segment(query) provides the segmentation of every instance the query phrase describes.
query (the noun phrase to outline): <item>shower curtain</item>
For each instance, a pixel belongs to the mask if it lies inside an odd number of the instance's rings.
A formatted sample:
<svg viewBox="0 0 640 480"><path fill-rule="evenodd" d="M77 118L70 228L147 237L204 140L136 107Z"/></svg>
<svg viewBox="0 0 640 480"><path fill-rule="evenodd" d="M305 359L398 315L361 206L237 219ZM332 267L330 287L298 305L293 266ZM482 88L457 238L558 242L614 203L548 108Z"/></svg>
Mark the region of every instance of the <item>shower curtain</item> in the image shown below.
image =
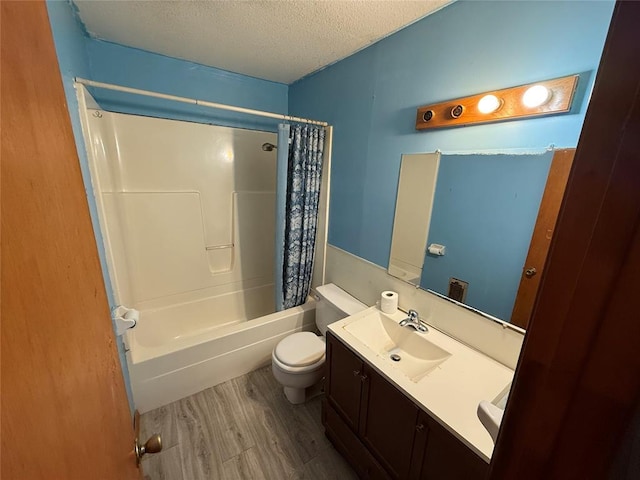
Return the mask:
<svg viewBox="0 0 640 480"><path fill-rule="evenodd" d="M321 180L325 131L323 127L309 126L298 126L279 125L278 190L280 197L278 203L279 236L276 240L277 249L276 268L283 277L276 279L276 298L278 310L294 307L304 303L309 292L313 270L319 198ZM283 145L289 145L286 151Z"/></svg>

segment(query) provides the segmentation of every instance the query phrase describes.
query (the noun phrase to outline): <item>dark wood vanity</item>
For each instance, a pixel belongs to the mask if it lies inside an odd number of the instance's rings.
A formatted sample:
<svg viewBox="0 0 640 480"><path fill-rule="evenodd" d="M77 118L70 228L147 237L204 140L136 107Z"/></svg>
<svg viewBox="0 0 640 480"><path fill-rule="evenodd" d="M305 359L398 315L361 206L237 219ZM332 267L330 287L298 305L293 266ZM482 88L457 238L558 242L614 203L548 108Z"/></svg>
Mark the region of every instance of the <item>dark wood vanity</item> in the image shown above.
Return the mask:
<svg viewBox="0 0 640 480"><path fill-rule="evenodd" d="M486 478L489 465L420 408L400 390L388 381L329 331L327 337L326 398L323 403L323 421L326 435L336 448L351 464L359 476L366 479L395 479L470 480Z"/></svg>

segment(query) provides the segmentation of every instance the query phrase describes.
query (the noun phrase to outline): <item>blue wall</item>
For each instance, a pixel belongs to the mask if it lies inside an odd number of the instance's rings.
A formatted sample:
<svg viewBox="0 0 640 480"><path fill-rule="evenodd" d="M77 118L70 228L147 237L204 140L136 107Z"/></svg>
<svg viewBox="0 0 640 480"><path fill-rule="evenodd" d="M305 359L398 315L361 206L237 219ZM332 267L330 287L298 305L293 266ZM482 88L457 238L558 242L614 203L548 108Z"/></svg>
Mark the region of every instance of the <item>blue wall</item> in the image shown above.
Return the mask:
<svg viewBox="0 0 640 480"><path fill-rule="evenodd" d="M76 16L74 6L68 1L47 0L47 7L63 82L91 216L110 307L115 307L110 282L107 271L105 251L101 236L88 163L82 132L75 90L73 84L75 76L108 83L117 83L131 87L281 113L288 113L288 86L268 81L248 77L192 63L88 38L82 25ZM260 120L244 115L226 114L202 107L178 104L155 99L146 100L137 96L110 93L104 90L92 89L92 94L103 107L116 111L202 122L276 131L278 122ZM134 408L124 350L121 342L117 342L130 408Z"/></svg>
<svg viewBox="0 0 640 480"><path fill-rule="evenodd" d="M446 245L446 256L425 255L421 287L447 294L449 277L454 277L469 283L465 303L502 319L510 319L523 266L528 250L553 153L549 152L538 155L442 155L440 163L428 242Z"/></svg>
<svg viewBox="0 0 640 480"><path fill-rule="evenodd" d="M94 39L86 39L92 79L98 81L158 92L284 114L288 113L288 85L258 79L198 64ZM113 111L139 114L231 126L277 131L277 121L186 104L98 89L92 89L93 96L103 108Z"/></svg>
<svg viewBox="0 0 640 480"><path fill-rule="evenodd" d="M329 121L334 127L329 243L384 267L388 265L399 168L402 154L435 151L477 151L489 149L539 148L551 145L571 147L577 144L595 72L597 68L614 4L610 1L594 2L459 1L360 52L292 85L289 91L289 114ZM415 131L416 108L428 103L580 72L588 72L581 79L581 92L572 113L543 118L423 132Z"/></svg>

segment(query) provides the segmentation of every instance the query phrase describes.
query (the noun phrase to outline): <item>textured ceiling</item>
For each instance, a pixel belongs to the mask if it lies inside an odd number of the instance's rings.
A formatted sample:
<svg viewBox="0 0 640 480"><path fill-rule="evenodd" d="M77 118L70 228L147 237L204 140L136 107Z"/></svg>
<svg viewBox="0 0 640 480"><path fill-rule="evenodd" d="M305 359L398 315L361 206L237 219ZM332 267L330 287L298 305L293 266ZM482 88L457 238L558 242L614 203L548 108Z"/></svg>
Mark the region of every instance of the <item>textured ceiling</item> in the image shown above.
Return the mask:
<svg viewBox="0 0 640 480"><path fill-rule="evenodd" d="M345 57L453 1L451 0L425 0L415 1L393 0L286 0L138 1L119 1L75 0L80 17L90 35L113 42L243 74L288 84L306 75Z"/></svg>

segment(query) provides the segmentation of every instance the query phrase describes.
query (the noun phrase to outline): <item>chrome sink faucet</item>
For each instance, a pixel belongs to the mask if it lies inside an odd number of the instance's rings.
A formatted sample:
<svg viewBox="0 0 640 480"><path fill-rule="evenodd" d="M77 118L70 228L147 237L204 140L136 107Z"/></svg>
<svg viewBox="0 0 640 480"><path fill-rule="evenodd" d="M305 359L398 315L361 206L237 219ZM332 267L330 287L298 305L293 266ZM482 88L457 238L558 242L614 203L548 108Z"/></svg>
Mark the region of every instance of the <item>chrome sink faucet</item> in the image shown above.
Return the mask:
<svg viewBox="0 0 640 480"><path fill-rule="evenodd" d="M427 325L420 321L418 312L414 310L408 310L408 318L403 320L398 324L402 327L406 326L414 328L418 332L424 333L428 332Z"/></svg>

